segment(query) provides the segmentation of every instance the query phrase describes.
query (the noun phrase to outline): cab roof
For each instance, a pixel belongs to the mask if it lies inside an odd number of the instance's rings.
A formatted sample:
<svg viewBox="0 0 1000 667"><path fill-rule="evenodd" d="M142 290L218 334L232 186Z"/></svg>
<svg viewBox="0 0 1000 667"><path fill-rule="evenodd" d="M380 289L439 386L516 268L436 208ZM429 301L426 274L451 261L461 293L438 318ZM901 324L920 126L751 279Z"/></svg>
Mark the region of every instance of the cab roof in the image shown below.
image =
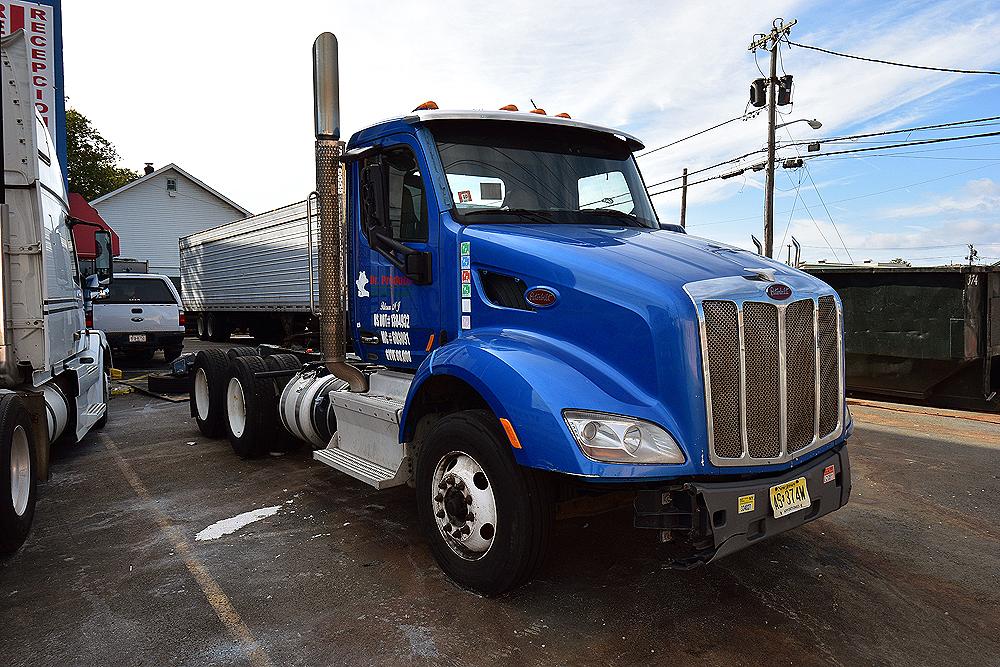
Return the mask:
<svg viewBox="0 0 1000 667"><path fill-rule="evenodd" d="M413 125L442 120L482 120L521 123L531 123L564 127L573 127L616 136L625 141L629 149L633 152L643 149L644 145L637 137L619 130L596 125L576 120L526 112L471 110L427 110L418 111L399 117L384 120L361 129L352 136L352 144L363 135L371 136L381 134L378 130L391 128L399 124Z"/></svg>

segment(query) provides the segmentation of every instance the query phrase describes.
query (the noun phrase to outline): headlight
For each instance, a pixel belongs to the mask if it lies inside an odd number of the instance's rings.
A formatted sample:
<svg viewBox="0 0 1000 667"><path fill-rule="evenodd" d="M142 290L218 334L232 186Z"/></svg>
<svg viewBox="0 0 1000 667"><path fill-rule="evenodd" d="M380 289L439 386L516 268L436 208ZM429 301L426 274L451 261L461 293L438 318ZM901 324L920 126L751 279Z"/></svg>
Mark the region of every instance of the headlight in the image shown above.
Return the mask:
<svg viewBox="0 0 1000 667"><path fill-rule="evenodd" d="M587 457L596 461L618 463L684 463L685 456L675 439L665 430L651 422L617 415L577 410L564 410L563 416L578 445Z"/></svg>

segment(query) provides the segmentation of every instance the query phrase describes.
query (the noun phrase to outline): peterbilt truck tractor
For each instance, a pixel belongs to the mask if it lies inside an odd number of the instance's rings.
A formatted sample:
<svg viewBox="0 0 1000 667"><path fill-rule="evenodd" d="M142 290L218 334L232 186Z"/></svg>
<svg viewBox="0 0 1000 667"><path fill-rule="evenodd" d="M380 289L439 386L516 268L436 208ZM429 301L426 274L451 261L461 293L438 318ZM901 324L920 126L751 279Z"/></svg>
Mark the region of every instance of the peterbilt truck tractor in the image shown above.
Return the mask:
<svg viewBox="0 0 1000 667"><path fill-rule="evenodd" d="M835 511L848 502L851 482L847 445L853 424L845 402L841 304L833 289L811 276L767 257L661 228L633 156L643 143L626 133L535 110L445 111L428 102L407 114L366 127L341 142L336 37L324 32L313 45L319 250L317 283L322 359L303 363L284 355L202 352L196 362L190 409L203 433L227 436L240 456L260 456L288 436L312 445L315 459L379 489L408 485L415 491L418 520L435 559L455 583L486 595L500 594L530 579L546 554L557 504L569 498L627 492L633 496L633 526L648 531L674 568L704 564Z"/></svg>
<svg viewBox="0 0 1000 667"><path fill-rule="evenodd" d="M75 444L92 429L106 424L110 387L111 355L103 333L86 327L85 299L111 281L111 236L103 228L95 233L97 274L80 279L71 225L78 224L68 217L68 201L59 161L47 128L34 106L27 43L22 30L0 40L2 113L3 177L0 200L0 315L2 322L0 329L0 556L11 554L24 543L33 522L38 482L48 477L49 446L58 440Z"/></svg>

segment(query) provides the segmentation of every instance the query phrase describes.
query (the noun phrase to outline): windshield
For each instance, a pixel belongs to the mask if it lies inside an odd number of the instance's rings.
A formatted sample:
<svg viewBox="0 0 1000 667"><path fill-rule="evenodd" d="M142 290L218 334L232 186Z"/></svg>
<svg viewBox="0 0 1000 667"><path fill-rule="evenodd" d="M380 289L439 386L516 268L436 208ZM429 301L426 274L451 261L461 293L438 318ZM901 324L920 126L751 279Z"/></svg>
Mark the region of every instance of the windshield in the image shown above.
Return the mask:
<svg viewBox="0 0 1000 667"><path fill-rule="evenodd" d="M466 224L516 222L658 227L657 221L631 153L623 140L613 135L568 126L563 128L540 124L477 120L473 121L440 121L428 124L436 141L459 221Z"/></svg>

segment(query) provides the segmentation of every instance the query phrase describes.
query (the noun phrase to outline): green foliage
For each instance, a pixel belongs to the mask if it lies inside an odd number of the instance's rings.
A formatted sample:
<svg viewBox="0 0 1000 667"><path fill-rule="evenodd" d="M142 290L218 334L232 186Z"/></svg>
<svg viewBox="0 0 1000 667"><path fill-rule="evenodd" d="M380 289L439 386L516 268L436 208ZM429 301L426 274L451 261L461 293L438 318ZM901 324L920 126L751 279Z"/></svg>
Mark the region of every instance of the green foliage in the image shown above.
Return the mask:
<svg viewBox="0 0 1000 667"><path fill-rule="evenodd" d="M895 258L891 260L890 259L889 264L894 264L909 267L913 265L910 262L902 258Z"/></svg>
<svg viewBox="0 0 1000 667"><path fill-rule="evenodd" d="M114 146L95 129L88 118L74 109L68 109L66 116L67 140L67 152L69 191L79 193L89 201L114 190L139 177L137 171L117 166L119 157Z"/></svg>

